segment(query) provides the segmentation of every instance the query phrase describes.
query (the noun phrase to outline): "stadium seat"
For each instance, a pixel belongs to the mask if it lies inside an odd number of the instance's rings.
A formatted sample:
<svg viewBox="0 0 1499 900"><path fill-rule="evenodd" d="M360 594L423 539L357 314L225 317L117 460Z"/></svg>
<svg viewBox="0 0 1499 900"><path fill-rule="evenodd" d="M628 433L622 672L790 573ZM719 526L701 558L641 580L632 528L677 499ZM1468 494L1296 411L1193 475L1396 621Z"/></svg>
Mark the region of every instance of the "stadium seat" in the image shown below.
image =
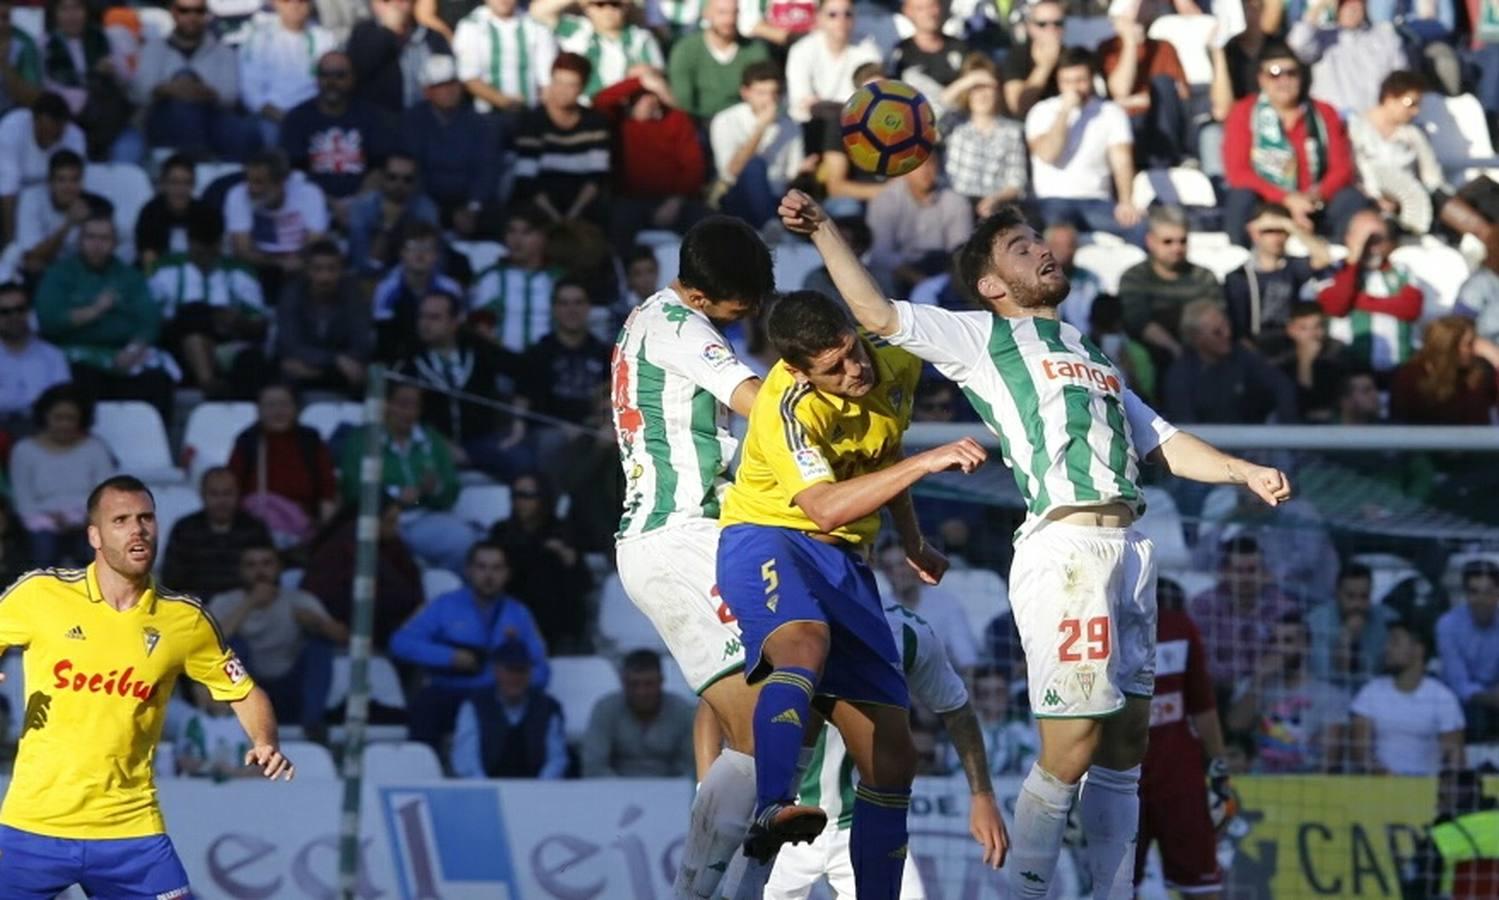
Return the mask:
<svg viewBox="0 0 1499 900"><path fill-rule="evenodd" d="M658 264L658 269L660 274L658 288L668 285L676 278L678 272L681 242L674 237L670 242L649 245L654 253Z"/></svg>
<svg viewBox="0 0 1499 900"><path fill-rule="evenodd" d="M1459 291L1471 272L1467 260L1460 251L1435 239L1396 248L1389 257L1393 262L1406 266L1425 295L1421 319L1430 320L1450 313L1456 302Z"/></svg>
<svg viewBox="0 0 1499 900"><path fill-rule="evenodd" d="M627 595L617 574L605 579L600 592L598 630L601 637L620 653L640 648L648 648L665 653L666 647L649 620L633 603Z"/></svg>
<svg viewBox="0 0 1499 900"><path fill-rule="evenodd" d="M84 181L85 190L107 198L113 205L118 241L117 255L127 262L134 262L136 255L134 243L134 230L141 208L153 197L154 189L150 179L141 167L128 163L90 163L85 170Z"/></svg>
<svg viewBox="0 0 1499 900"><path fill-rule="evenodd" d="M247 427L255 423L257 417L256 406L248 402L204 402L195 407L187 420L183 438L183 462L187 465L189 483L196 485L204 471L210 468L227 464L236 438Z"/></svg>
<svg viewBox="0 0 1499 900"><path fill-rule="evenodd" d="M1074 258L1075 265L1091 272L1099 278L1101 292L1109 294L1117 294L1121 277L1124 271L1147 258L1145 251L1135 246L1122 244L1093 243L1080 245Z"/></svg>
<svg viewBox="0 0 1499 900"><path fill-rule="evenodd" d="M510 490L507 485L491 483L479 485L468 485L461 488L453 510L456 515L479 526L487 531L496 522L507 520L511 513L511 503Z"/></svg>
<svg viewBox="0 0 1499 900"><path fill-rule="evenodd" d="M1479 100L1470 93L1446 98L1436 91L1423 94L1418 122L1426 133L1449 181L1460 184L1488 171L1491 176L1499 175L1499 159L1495 155L1485 113Z"/></svg>
<svg viewBox="0 0 1499 900"><path fill-rule="evenodd" d="M1081 17L1077 16L1068 16L1064 22L1063 41L1064 46L1081 46L1093 51L1104 41L1116 35L1116 29L1112 20L1106 16Z"/></svg>
<svg viewBox="0 0 1499 900"><path fill-rule="evenodd" d="M1007 586L999 574L989 569L950 569L942 579L941 587L957 599L965 614L975 639L981 639L989 623L996 617L1009 609Z"/></svg>
<svg viewBox="0 0 1499 900"><path fill-rule="evenodd" d="M181 484L185 477L184 472L173 464L166 431L160 415L152 405L141 401L107 401L96 404L93 434L110 447L122 472L134 475L152 485Z"/></svg>
<svg viewBox="0 0 1499 900"><path fill-rule="evenodd" d="M1201 171L1182 167L1168 169L1158 168L1138 172L1133 180L1132 195L1135 207L1143 212L1157 201L1164 204L1192 207L1216 207L1218 203L1211 181Z"/></svg>
<svg viewBox="0 0 1499 900"><path fill-rule="evenodd" d="M569 742L575 742L582 737L596 703L604 697L621 689L616 669L605 659L598 656L581 657L555 657L550 660L551 678L548 691L560 704L564 713L566 735Z"/></svg>
<svg viewBox="0 0 1499 900"><path fill-rule="evenodd" d="M394 667L387 658L379 655L370 657L368 672L371 700L383 706L404 710L406 702L400 679ZM344 653L334 657L330 687L326 709L333 710L342 706L347 698L350 686L351 668L349 657Z"/></svg>
<svg viewBox="0 0 1499 900"><path fill-rule="evenodd" d="M668 654L663 654L661 661L664 681L663 688L665 692L674 694L692 703L696 703L697 697L688 684L680 668L672 657Z"/></svg>
<svg viewBox="0 0 1499 900"><path fill-rule="evenodd" d="M329 440L341 425L360 426L363 420L363 406L358 403L345 401L343 402L317 402L309 404L300 415L300 422L317 430L325 441Z"/></svg>
<svg viewBox="0 0 1499 900"><path fill-rule="evenodd" d="M503 244L491 241L454 241L451 246L454 250L462 254L467 258L473 273L477 275L495 264L506 255L506 249Z"/></svg>
<svg viewBox="0 0 1499 900"><path fill-rule="evenodd" d="M315 742L302 740L282 741L280 750L296 765L296 779L333 780L339 777L333 756L327 747Z"/></svg>
<svg viewBox="0 0 1499 900"><path fill-rule="evenodd" d="M206 188L211 184L221 178L242 172L243 168L241 164L230 162L202 162L196 164L194 171L195 184L194 191L195 197L200 197Z"/></svg>
<svg viewBox="0 0 1499 900"><path fill-rule="evenodd" d="M773 251L775 284L783 291L797 290L801 288L807 276L824 265L816 248L809 243L801 242L793 243L788 242L778 245Z"/></svg>
<svg viewBox="0 0 1499 900"><path fill-rule="evenodd" d="M422 581L424 597L429 602L437 597L463 587L464 582L460 576L446 569L440 568L429 568L422 571Z"/></svg>
<svg viewBox="0 0 1499 900"><path fill-rule="evenodd" d="M1250 258L1250 252L1245 248L1235 245L1194 249L1189 246L1187 257L1189 261L1212 271L1221 283L1228 273L1243 267Z"/></svg>
<svg viewBox="0 0 1499 900"><path fill-rule="evenodd" d="M30 7L12 6L10 13L10 19L14 28L29 35L40 49L46 45L46 35L45 12L41 6Z"/></svg>
<svg viewBox="0 0 1499 900"><path fill-rule="evenodd" d="M427 744L411 741L403 741L394 743L378 743L365 746L361 760L361 770L366 783L379 784L420 780L441 780L444 776L443 767L435 751Z"/></svg>
<svg viewBox="0 0 1499 900"><path fill-rule="evenodd" d="M1350 561L1360 563L1370 568L1372 576L1372 600L1375 605L1382 603L1395 587L1412 578L1427 581L1409 560L1399 555L1387 553L1363 553L1354 555Z"/></svg>
<svg viewBox="0 0 1499 900"><path fill-rule="evenodd" d="M158 528L160 552L157 562L159 567L163 559L172 527L181 519L202 509L201 499L196 489L180 484L153 487Z"/></svg>
<svg viewBox="0 0 1499 900"><path fill-rule="evenodd" d="M1212 64L1208 49L1209 39L1217 26L1217 19L1210 15L1185 15L1170 14L1160 16L1152 23L1147 33L1149 38L1170 43L1176 51L1189 85L1210 85L1212 78Z"/></svg>
<svg viewBox="0 0 1499 900"><path fill-rule="evenodd" d="M143 44L152 39L159 38L163 39L172 33L175 27L171 13L166 8L147 6L136 6L135 11L141 26L141 33L140 37Z"/></svg>
<svg viewBox="0 0 1499 900"><path fill-rule="evenodd" d="M1180 512L1172 495L1164 489L1147 487L1143 489L1146 503L1146 512L1135 524L1135 528L1151 539L1155 547L1155 556L1158 567L1164 570L1184 569L1190 566L1191 554L1187 546Z"/></svg>

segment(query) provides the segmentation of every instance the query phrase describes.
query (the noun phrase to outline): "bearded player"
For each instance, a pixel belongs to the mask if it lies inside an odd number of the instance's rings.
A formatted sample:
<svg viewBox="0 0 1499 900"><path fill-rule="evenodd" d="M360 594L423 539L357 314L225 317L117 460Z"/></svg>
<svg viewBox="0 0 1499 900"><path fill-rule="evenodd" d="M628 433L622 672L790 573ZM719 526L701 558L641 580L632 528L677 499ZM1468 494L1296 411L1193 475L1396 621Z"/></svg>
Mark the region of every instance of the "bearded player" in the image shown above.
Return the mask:
<svg viewBox="0 0 1499 900"><path fill-rule="evenodd" d="M214 699L229 703L252 743L244 763L259 766L270 780L293 778L293 764L279 751L276 720L269 699L249 676L198 599L159 587L150 574L157 554L158 528L152 494L140 480L123 474L100 483L87 498L87 536L96 558L85 570L51 569L27 573L0 597L0 647L23 648L26 708L14 773L0 813L0 892L8 900L49 900L76 883L90 896L126 900L190 898L189 879L165 831L153 780L153 760L177 677L183 673L208 687Z"/></svg>
<svg viewBox="0 0 1499 900"><path fill-rule="evenodd" d="M1207 483L1243 484L1272 507L1290 498L1290 484L1282 472L1230 456L1169 424L1129 390L1119 369L1084 335L1057 316L1071 285L1053 255L1016 207L1006 207L981 222L956 256L956 280L981 310L961 313L887 299L816 203L795 190L783 200L780 212L787 229L812 237L838 290L863 328L924 359L961 387L999 442L1002 455L1027 503L1028 515L1016 535L1010 582L1011 601L1025 653L1031 702L1041 735L1041 756L1025 778L1014 815L1009 880L1012 897L1044 897L1050 889L1069 811L1087 774L1079 808L1096 898L1130 898L1139 807L1138 789L1154 682L1156 613L1154 545L1131 527L1144 509L1139 467L1144 458L1156 461L1177 477Z"/></svg>

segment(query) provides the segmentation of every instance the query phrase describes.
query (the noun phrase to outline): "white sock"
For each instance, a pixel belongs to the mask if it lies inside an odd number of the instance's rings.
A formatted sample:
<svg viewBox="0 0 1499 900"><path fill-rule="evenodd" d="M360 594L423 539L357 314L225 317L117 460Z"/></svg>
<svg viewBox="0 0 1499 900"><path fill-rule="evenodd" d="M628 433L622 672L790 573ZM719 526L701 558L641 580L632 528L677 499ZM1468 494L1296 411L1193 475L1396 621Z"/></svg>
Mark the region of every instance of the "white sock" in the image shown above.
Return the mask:
<svg viewBox="0 0 1499 900"><path fill-rule="evenodd" d="M706 773L695 797L674 891L677 898L712 898L731 859L741 848L756 802L756 783L753 757L725 748Z"/></svg>
<svg viewBox="0 0 1499 900"><path fill-rule="evenodd" d="M741 844L718 886L716 900L762 900L777 859L774 855L765 864L746 857ZM805 746L800 749L797 763L795 783L799 785L814 755L815 748Z"/></svg>
<svg viewBox="0 0 1499 900"><path fill-rule="evenodd" d="M1139 822L1139 793L1140 765L1122 771L1095 766L1090 767L1081 792L1080 819L1086 842L1085 855L1092 875L1094 900L1129 900L1134 896L1133 880L1136 840Z"/></svg>
<svg viewBox="0 0 1499 900"><path fill-rule="evenodd" d="M1016 804L1011 834L1011 845L1007 864L1010 896L1018 898L1043 898L1048 896L1061 848L1068 815L1079 786L1066 784L1043 770L1037 762L1032 766L1023 783Z"/></svg>

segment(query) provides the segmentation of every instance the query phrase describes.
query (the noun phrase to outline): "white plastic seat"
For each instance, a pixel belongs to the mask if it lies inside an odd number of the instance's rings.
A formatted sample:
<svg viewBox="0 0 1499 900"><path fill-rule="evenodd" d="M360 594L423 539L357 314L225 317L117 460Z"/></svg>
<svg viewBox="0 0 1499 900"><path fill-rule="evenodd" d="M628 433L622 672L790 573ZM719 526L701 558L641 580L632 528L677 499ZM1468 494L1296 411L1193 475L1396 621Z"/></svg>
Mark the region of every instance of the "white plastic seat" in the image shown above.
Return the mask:
<svg viewBox="0 0 1499 900"><path fill-rule="evenodd" d="M1435 241L1398 247L1390 255L1391 261L1406 267L1424 294L1422 320L1428 320L1449 314L1455 304L1461 287L1471 273L1467 260L1460 251L1452 247Z"/></svg>
<svg viewBox="0 0 1499 900"><path fill-rule="evenodd" d="M181 519L198 511L202 508L201 498L196 490L181 484L156 486L152 490L155 501L155 510L160 546L163 552L158 555L158 566L162 563L174 525Z"/></svg>
<svg viewBox="0 0 1499 900"><path fill-rule="evenodd" d="M188 481L195 485L207 469L227 464L236 438L247 427L254 424L257 418L256 405L248 402L205 402L195 406L188 418L183 437L184 453L188 460Z"/></svg>
<svg viewBox="0 0 1499 900"><path fill-rule="evenodd" d="M975 640L982 639L988 624L995 618L1009 609L1007 585L998 573L987 569L950 569L943 578L940 589L948 592L958 601L964 612Z"/></svg>
<svg viewBox="0 0 1499 900"><path fill-rule="evenodd" d="M194 168L194 197L200 197L209 185L223 177L241 172L243 168L242 164L230 162L202 162L196 164Z"/></svg>
<svg viewBox="0 0 1499 900"><path fill-rule="evenodd" d="M426 744L412 741L369 743L364 748L361 760L361 771L367 783L380 784L418 780L441 780L444 776L442 765L435 751Z"/></svg>
<svg viewBox="0 0 1499 900"><path fill-rule="evenodd" d="M679 269L681 240L674 235L670 241L649 245L655 256L658 265L659 277L658 288L669 284L676 278Z"/></svg>
<svg viewBox="0 0 1499 900"><path fill-rule="evenodd" d="M1413 578L1424 582L1428 581L1407 558L1398 555L1386 553L1364 553L1354 555L1351 561L1360 563L1370 568L1372 585L1371 596L1374 604L1381 604L1396 587Z"/></svg>
<svg viewBox="0 0 1499 900"><path fill-rule="evenodd" d="M1418 123L1424 130L1449 180L1455 183L1465 182L1487 170L1492 174L1499 165L1488 129L1486 116L1480 101L1470 93L1448 98L1434 91L1423 94Z"/></svg>
<svg viewBox="0 0 1499 900"><path fill-rule="evenodd" d="M173 464L166 431L160 415L154 407L142 401L107 401L96 404L92 433L110 447L122 471L135 476L152 485L179 484L186 478L183 471Z"/></svg>
<svg viewBox="0 0 1499 900"><path fill-rule="evenodd" d="M555 657L550 660L551 672L548 692L563 708L566 735L569 742L579 741L585 731L594 707L601 698L621 689L615 667L605 659L597 656L581 657Z"/></svg>
<svg viewBox="0 0 1499 900"><path fill-rule="evenodd" d="M171 14L167 9L160 7L140 6L135 9L141 28L141 39L143 43L159 38L164 39L173 32L175 25Z"/></svg>
<svg viewBox="0 0 1499 900"><path fill-rule="evenodd" d="M1182 520L1177 504L1171 494L1163 489L1147 487L1143 489L1146 503L1146 513L1136 521L1134 527L1154 543L1157 566L1164 571L1186 568L1190 565L1191 553L1186 543Z"/></svg>
<svg viewBox="0 0 1499 900"><path fill-rule="evenodd" d="M406 702L400 679L394 667L388 659L382 656L372 656L369 660L368 676L371 700L386 707L405 710ZM349 657L345 654L334 656L328 699L325 709L332 710L341 706L347 698L350 686L351 666Z"/></svg>
<svg viewBox="0 0 1499 900"><path fill-rule="evenodd" d="M330 402L329 401L311 403L302 411L299 417L300 422L317 430L325 441L329 440L341 425L360 426L363 421L363 409L361 404L349 401Z"/></svg>
<svg viewBox="0 0 1499 900"><path fill-rule="evenodd" d="M1462 569L1471 562L1485 560L1499 566L1499 551L1468 551L1453 554L1449 557L1443 574L1443 586L1454 603L1465 601L1465 595L1461 579Z"/></svg>
<svg viewBox="0 0 1499 900"><path fill-rule="evenodd" d="M460 517L486 530L497 522L507 520L511 513L511 499L510 490L507 485L493 484L469 485L462 487L456 501L453 512Z"/></svg>
<svg viewBox="0 0 1499 900"><path fill-rule="evenodd" d="M808 243L783 243L776 247L774 255L774 271L775 283L786 290L798 289L804 284L806 277L824 264L815 247Z"/></svg>
<svg viewBox="0 0 1499 900"><path fill-rule="evenodd" d="M1069 16L1064 21L1063 40L1064 46L1081 46L1095 51L1101 43L1116 35L1117 31L1112 20L1106 16L1083 17Z"/></svg>
<svg viewBox="0 0 1499 900"><path fill-rule="evenodd" d="M1121 277L1125 270L1147 259L1146 252L1137 247L1120 243L1115 245L1103 244L1085 244L1078 247L1074 259L1074 264L1095 274L1099 280L1102 293L1117 294Z"/></svg>
<svg viewBox="0 0 1499 900"><path fill-rule="evenodd" d="M150 179L141 167L128 163L90 163L84 171L84 189L103 197L113 205L113 220L116 227L118 243L117 254L127 262L135 261L134 228L141 209L154 196L154 189Z"/></svg>
<svg viewBox="0 0 1499 900"><path fill-rule="evenodd" d="M666 647L650 621L634 604L627 595L617 574L605 579L600 592L598 628L600 635L621 653L643 648L666 652Z"/></svg>
<svg viewBox="0 0 1499 900"><path fill-rule="evenodd" d="M1186 257L1190 262L1208 269L1214 273L1221 283L1228 273L1243 267L1250 258L1250 253L1246 248L1235 245L1194 250L1190 246Z"/></svg>
<svg viewBox="0 0 1499 900"><path fill-rule="evenodd" d="M446 569L440 568L429 568L422 571L422 585L425 599L429 602L442 595L463 588L463 581L460 576Z"/></svg>
<svg viewBox="0 0 1499 900"><path fill-rule="evenodd" d="M32 38L39 48L45 46L46 38L45 11L40 7L29 7L13 6L10 12L10 19L13 27L17 30L25 33Z"/></svg>
<svg viewBox="0 0 1499 900"><path fill-rule="evenodd" d="M451 244L452 248L466 257L475 276L493 266L506 255L506 249L503 244L491 241L458 241Z"/></svg>
<svg viewBox="0 0 1499 900"><path fill-rule="evenodd" d="M1160 16L1152 23L1147 33L1149 38L1170 43L1176 51L1188 83L1192 85L1209 85L1212 79L1212 63L1208 51L1209 40L1217 25L1217 19L1211 15L1185 15L1169 14Z"/></svg>
<svg viewBox="0 0 1499 900"><path fill-rule="evenodd" d="M280 748L284 755L295 764L297 780L310 779L332 780L339 778L334 759L328 748L316 742L300 740L290 740L281 742Z"/></svg>
<svg viewBox="0 0 1499 900"><path fill-rule="evenodd" d="M1155 201L1170 205L1211 208L1218 206L1216 195L1210 180L1201 171L1182 167L1169 168L1158 168L1141 171L1136 174L1132 184L1132 197L1134 205L1143 212Z"/></svg>

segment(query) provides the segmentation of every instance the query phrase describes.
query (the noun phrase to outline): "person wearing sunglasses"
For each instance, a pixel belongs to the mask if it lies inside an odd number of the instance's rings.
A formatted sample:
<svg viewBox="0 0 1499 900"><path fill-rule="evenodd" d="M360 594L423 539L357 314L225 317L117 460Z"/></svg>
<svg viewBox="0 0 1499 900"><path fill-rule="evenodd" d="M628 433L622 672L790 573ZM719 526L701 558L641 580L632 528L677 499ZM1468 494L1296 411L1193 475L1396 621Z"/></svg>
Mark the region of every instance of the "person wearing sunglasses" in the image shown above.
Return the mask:
<svg viewBox="0 0 1499 900"><path fill-rule="evenodd" d="M789 116L795 121L807 123L813 116L813 107L821 102L840 108L857 86L854 73L867 63L882 63L880 50L871 37L856 34L853 0L821 0L815 29L791 47L786 60L786 92Z"/></svg>
<svg viewBox="0 0 1499 900"><path fill-rule="evenodd" d="M1057 64L1061 52L1065 17L1065 8L1054 0L1041 0L1026 7L1025 31L1028 41L1013 48L1006 57L1001 70L1002 88L1006 106L1013 116L1023 119L1035 102L1056 95L1055 77Z"/></svg>
<svg viewBox="0 0 1499 900"><path fill-rule="evenodd" d="M240 100L256 118L264 147L277 146L281 121L289 110L317 95L316 66L323 55L336 49L339 43L332 33L320 25L311 23L311 0L274 0L274 17L257 21L240 47Z"/></svg>
<svg viewBox="0 0 1499 900"><path fill-rule="evenodd" d="M1379 104L1348 118L1348 129L1360 182L1364 192L1375 200L1381 211L1393 217L1402 229L1413 234L1425 234L1430 230L1443 199L1440 193L1447 190L1442 168L1426 135L1415 123L1427 85L1425 78L1415 71L1399 70L1388 76L1381 85Z"/></svg>
<svg viewBox="0 0 1499 900"><path fill-rule="evenodd" d="M13 419L20 425L29 415L35 402L48 387L70 380L69 362L60 349L36 335L32 326L32 307L22 285L17 282L0 283L0 424Z"/></svg>
<svg viewBox="0 0 1499 900"><path fill-rule="evenodd" d="M324 55L316 65L317 96L300 104L288 112L281 124L279 145L295 168L305 172L310 180L324 191L336 221L346 225L351 205L372 170L381 165L393 146L395 138L380 111L370 104L353 96L354 76L352 62L345 53L336 51Z"/></svg>
<svg viewBox="0 0 1499 900"><path fill-rule="evenodd" d="M234 112L239 100L238 62L233 48L219 42L210 31L207 0L175 0L170 9L174 27L168 35L149 39L141 51L131 86L131 100L147 109L145 126L147 141L152 148L164 147L240 160L249 152L253 140L247 122Z"/></svg>

